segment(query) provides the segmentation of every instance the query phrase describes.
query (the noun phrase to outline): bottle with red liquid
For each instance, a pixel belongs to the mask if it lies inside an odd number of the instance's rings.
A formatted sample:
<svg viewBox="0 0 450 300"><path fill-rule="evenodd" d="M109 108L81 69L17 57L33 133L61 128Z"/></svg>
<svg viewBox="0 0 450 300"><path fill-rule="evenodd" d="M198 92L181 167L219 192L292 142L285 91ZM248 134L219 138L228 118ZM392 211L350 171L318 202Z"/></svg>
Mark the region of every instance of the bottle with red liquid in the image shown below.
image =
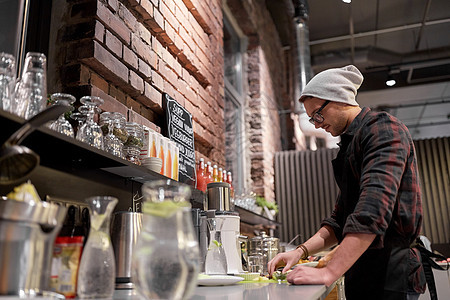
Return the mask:
<svg viewBox="0 0 450 300"><path fill-rule="evenodd" d="M234 188L232 184L232 175L230 171L227 174L227 180L226 182L230 184L230 190L231 198L235 199L234 198Z"/></svg>
<svg viewBox="0 0 450 300"><path fill-rule="evenodd" d="M200 158L199 167L199 169L197 173L197 189L200 190L206 193L207 179L205 172L205 166L204 159L202 158Z"/></svg>

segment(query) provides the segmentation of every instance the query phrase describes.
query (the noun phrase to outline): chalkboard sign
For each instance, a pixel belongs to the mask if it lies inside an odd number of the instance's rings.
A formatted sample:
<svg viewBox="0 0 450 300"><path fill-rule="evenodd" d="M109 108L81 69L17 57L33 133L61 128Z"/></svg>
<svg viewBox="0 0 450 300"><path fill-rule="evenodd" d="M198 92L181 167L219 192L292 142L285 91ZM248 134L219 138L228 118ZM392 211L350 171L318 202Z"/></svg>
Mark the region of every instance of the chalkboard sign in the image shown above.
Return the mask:
<svg viewBox="0 0 450 300"><path fill-rule="evenodd" d="M194 139L192 117L190 113L182 106L166 93L163 93L163 104L166 112L167 132L169 138L176 143L179 148L179 181L194 186L196 181Z"/></svg>

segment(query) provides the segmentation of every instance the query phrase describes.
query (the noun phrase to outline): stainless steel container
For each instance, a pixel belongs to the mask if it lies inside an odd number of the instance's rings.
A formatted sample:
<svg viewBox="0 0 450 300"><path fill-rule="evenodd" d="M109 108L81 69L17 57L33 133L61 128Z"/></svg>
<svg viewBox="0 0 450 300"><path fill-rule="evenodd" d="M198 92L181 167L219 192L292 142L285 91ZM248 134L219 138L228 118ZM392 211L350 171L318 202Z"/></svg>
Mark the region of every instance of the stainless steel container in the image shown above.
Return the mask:
<svg viewBox="0 0 450 300"><path fill-rule="evenodd" d="M131 278L131 266L133 249L136 244L140 234L142 226L142 213L132 212L127 212L118 212L113 215L111 230L111 239L114 251L116 267L116 289L130 289L134 288Z"/></svg>
<svg viewBox="0 0 450 300"><path fill-rule="evenodd" d="M230 191L231 191L229 183L221 182L215 182L207 184L207 200L205 203L204 211L208 210L229 211L231 210L230 199Z"/></svg>
<svg viewBox="0 0 450 300"><path fill-rule="evenodd" d="M66 207L61 206L47 202L26 202L18 201L2 197L0 203L0 295L19 295L24 296L43 295L49 292L49 285L53 247L54 241L63 223L67 211Z"/></svg>

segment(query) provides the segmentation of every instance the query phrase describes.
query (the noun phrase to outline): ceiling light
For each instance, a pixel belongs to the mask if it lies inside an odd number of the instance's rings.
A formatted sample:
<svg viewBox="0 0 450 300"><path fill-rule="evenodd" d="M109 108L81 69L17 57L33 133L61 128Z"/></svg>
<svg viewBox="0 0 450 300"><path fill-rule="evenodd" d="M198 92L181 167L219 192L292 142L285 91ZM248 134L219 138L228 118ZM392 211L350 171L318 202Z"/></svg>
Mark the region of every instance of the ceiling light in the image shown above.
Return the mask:
<svg viewBox="0 0 450 300"><path fill-rule="evenodd" d="M386 81L386 85L390 87L395 85L396 84L396 80L393 78L391 74L389 74L387 79Z"/></svg>
<svg viewBox="0 0 450 300"><path fill-rule="evenodd" d="M342 0L342 2L347 3L351 3L351 0Z"/></svg>

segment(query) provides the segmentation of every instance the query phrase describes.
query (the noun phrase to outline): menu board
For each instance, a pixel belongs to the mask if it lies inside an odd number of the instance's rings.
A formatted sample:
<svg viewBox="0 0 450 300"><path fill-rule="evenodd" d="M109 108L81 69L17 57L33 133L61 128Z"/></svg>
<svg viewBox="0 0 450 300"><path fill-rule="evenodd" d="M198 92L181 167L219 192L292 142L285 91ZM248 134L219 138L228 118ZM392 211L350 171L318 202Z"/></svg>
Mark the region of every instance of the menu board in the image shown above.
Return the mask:
<svg viewBox="0 0 450 300"><path fill-rule="evenodd" d="M167 133L169 138L176 143L179 148L179 181L195 187L196 178L195 165L196 167L195 159L194 136L193 131L192 116L188 111L169 95L163 92L163 103L166 113Z"/></svg>

